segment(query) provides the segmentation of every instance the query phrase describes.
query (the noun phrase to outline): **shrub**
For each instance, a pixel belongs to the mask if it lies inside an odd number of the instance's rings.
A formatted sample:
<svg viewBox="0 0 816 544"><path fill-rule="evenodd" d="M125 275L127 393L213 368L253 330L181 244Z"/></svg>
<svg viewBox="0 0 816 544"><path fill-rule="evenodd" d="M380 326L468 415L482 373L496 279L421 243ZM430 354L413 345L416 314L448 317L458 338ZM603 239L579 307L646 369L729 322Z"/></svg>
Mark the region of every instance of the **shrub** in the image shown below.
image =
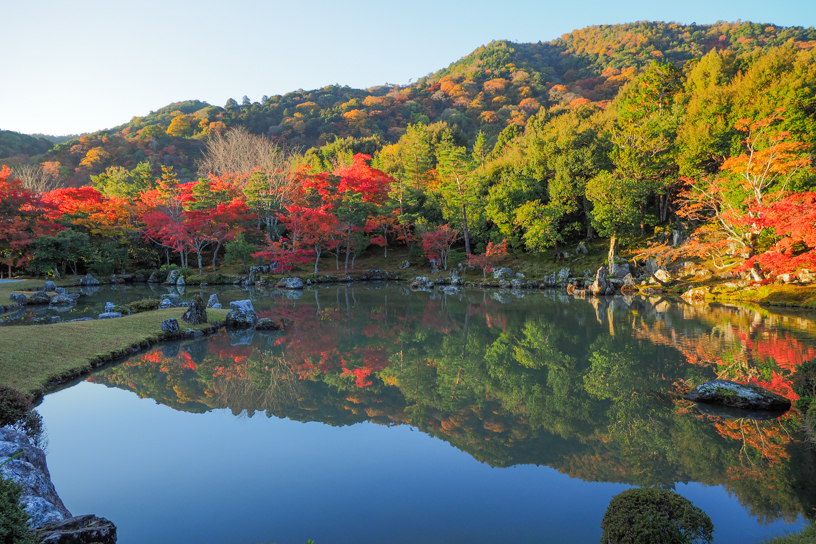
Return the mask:
<svg viewBox="0 0 816 544"><path fill-rule="evenodd" d="M608 507L602 521L603 534L601 540L603 544L677 544L708 543L713 541L713 524L705 512L680 495L670 490L644 488L642 489L630 489L614 497Z"/></svg>
<svg viewBox="0 0 816 544"><path fill-rule="evenodd" d="M159 271L165 274L169 274L170 270L176 270L180 272L181 276L186 278L197 274L197 272L190 268L186 267L182 267L174 264L169 266L165 264L160 267ZM162 282L164 279L162 277Z"/></svg>
<svg viewBox="0 0 816 544"><path fill-rule="evenodd" d="M26 413L32 410L32 405L26 396L14 389L4 385L0 385L0 427L4 426L13 425L25 417Z"/></svg>
<svg viewBox="0 0 816 544"><path fill-rule="evenodd" d="M0 544L29 544L34 542L34 537L27 524L29 517L20 501L21 493L21 487L11 480L0 477Z"/></svg>
<svg viewBox="0 0 816 544"><path fill-rule="evenodd" d="M161 301L157 299L143 299L141 300L135 301L125 305L118 305L113 308L113 312L119 312L125 315L129 315L149 311L158 310Z"/></svg>

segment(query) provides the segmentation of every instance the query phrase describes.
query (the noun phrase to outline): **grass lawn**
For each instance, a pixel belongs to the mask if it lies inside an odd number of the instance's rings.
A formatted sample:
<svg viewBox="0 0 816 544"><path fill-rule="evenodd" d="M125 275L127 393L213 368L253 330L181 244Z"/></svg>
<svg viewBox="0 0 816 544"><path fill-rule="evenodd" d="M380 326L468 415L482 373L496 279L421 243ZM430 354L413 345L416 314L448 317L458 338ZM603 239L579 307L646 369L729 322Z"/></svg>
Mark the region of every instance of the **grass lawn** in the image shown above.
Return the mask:
<svg viewBox="0 0 816 544"><path fill-rule="evenodd" d="M14 293L38 290L44 287L46 279L23 279L19 281L0 282L0 306L4 300L8 300L8 295ZM75 286L73 279L63 279L61 280L53 280L58 287L71 287Z"/></svg>
<svg viewBox="0 0 816 544"><path fill-rule="evenodd" d="M816 285L769 284L753 288L729 289L719 286L713 293L718 300L735 300L763 304L785 306L794 306L808 308L816 308Z"/></svg>
<svg viewBox="0 0 816 544"><path fill-rule="evenodd" d="M108 360L114 357L124 355L126 350L135 345L142 345L146 342L155 342L162 337L161 322L170 317L177 318L183 330L190 328L196 330L207 329L210 325L192 326L180 320L186 308L171 308L164 310L151 311L114 319L59 323L53 325L0 327L0 384L8 385L26 394L40 394L49 382L82 374L92 369L92 364ZM225 321L227 310L208 309L209 321Z"/></svg>

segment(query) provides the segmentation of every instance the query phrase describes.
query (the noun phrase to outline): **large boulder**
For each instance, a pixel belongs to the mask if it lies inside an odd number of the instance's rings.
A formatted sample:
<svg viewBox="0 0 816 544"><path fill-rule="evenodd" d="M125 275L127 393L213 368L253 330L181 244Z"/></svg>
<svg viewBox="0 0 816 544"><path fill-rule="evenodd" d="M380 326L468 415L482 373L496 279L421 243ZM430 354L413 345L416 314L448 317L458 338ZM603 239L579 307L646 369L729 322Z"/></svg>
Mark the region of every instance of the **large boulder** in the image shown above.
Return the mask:
<svg viewBox="0 0 816 544"><path fill-rule="evenodd" d="M51 481L43 451L31 444L30 439L24 434L6 427L0 427L0 463L7 461L10 457L22 450L22 455L0 467L0 476L7 479L11 479L22 487L21 501L30 517L30 527L37 528L49 522L62 520L71 516L60 499Z"/></svg>
<svg viewBox="0 0 816 544"><path fill-rule="evenodd" d="M76 300L68 294L57 294L50 298L50 305L71 305L76 303ZM107 308L106 306L106 311L108 311Z"/></svg>
<svg viewBox="0 0 816 544"><path fill-rule="evenodd" d="M663 283L668 283L672 281L671 273L666 270L661 268L654 272L654 277L658 280Z"/></svg>
<svg viewBox="0 0 816 544"><path fill-rule="evenodd" d="M576 248L575 252L578 256L578 254L582 254L587 255L588 251L584 242L579 242L579 243Z"/></svg>
<svg viewBox="0 0 816 544"><path fill-rule="evenodd" d="M221 305L219 303L218 295L216 294L211 294L208 300L207 307L208 308L214 308L216 304L217 304Z"/></svg>
<svg viewBox="0 0 816 544"><path fill-rule="evenodd" d="M169 298L163 298L159 305L159 309L167 309L173 307L173 304Z"/></svg>
<svg viewBox="0 0 816 544"><path fill-rule="evenodd" d="M609 276L616 278L623 278L630 274L629 263L615 262L610 265L609 270Z"/></svg>
<svg viewBox="0 0 816 544"><path fill-rule="evenodd" d="M162 294L163 301L168 299L172 306L177 306L181 305L181 296L176 293L169 294Z"/></svg>
<svg viewBox="0 0 816 544"><path fill-rule="evenodd" d="M304 289L304 284L302 280L298 277L289 277L281 279L275 287L283 289Z"/></svg>
<svg viewBox="0 0 816 544"><path fill-rule="evenodd" d="M614 288L608 279L606 267L600 267L597 271L595 280L588 288L589 293L595 296L605 296L614 294Z"/></svg>
<svg viewBox="0 0 816 544"><path fill-rule="evenodd" d="M176 318L170 318L163 321L161 325L161 330L166 333L170 335L177 335L180 331L180 327L178 322Z"/></svg>
<svg viewBox="0 0 816 544"><path fill-rule="evenodd" d="M43 292L35 292L28 296L27 304L32 305L51 304L51 297L47 293Z"/></svg>
<svg viewBox="0 0 816 544"><path fill-rule="evenodd" d="M269 318L260 318L255 326L256 330L280 330L284 327L280 323Z"/></svg>
<svg viewBox="0 0 816 544"><path fill-rule="evenodd" d="M178 287L186 287L186 281L183 276L179 276L179 277L177 280L175 285Z"/></svg>
<svg viewBox="0 0 816 544"><path fill-rule="evenodd" d="M99 286L100 282L92 275L89 273L80 279L80 286L84 287L88 287Z"/></svg>
<svg viewBox="0 0 816 544"><path fill-rule="evenodd" d="M167 277L165 281L165 283L172 285L175 285L180 277L180 272L176 270L171 270Z"/></svg>
<svg viewBox="0 0 816 544"><path fill-rule="evenodd" d="M91 515L83 515L52 522L42 525L37 532L37 543L42 544L117 544L117 531L114 524L108 520Z"/></svg>
<svg viewBox="0 0 816 544"><path fill-rule="evenodd" d="M712 380L699 385L684 395L685 399L697 402L714 404L747 410L780 411L786 411L790 409L792 403L786 398L753 384L742 384L727 380Z"/></svg>
<svg viewBox="0 0 816 544"><path fill-rule="evenodd" d="M572 270L567 267L560 269L557 275L557 280L559 284L566 284L572 274Z"/></svg>
<svg viewBox="0 0 816 544"><path fill-rule="evenodd" d="M513 277L513 273L512 269L505 267L506 268L501 268L493 270L493 279L504 279Z"/></svg>
<svg viewBox="0 0 816 544"><path fill-rule="evenodd" d="M254 285L260 278L262 271L262 267L258 266L252 266L249 270L249 275L247 281L248 285Z"/></svg>
<svg viewBox="0 0 816 544"><path fill-rule="evenodd" d="M227 314L225 324L227 328L237 329L254 327L258 321L258 317L250 300L243 300L239 301L234 301L230 303L230 310Z"/></svg>
<svg viewBox="0 0 816 544"><path fill-rule="evenodd" d="M208 322L206 309L203 300L200 295L195 294L187 310L182 316L182 320L188 323L196 325L206 323Z"/></svg>
<svg viewBox="0 0 816 544"><path fill-rule="evenodd" d="M123 315L119 312L103 312L98 315L98 319L108 319L119 318Z"/></svg>
<svg viewBox="0 0 816 544"><path fill-rule="evenodd" d="M399 263L398 267L400 270L404 270L409 268L411 265L410 261L406 260L405 260L400 263Z"/></svg>
<svg viewBox="0 0 816 544"><path fill-rule="evenodd" d="M44 287L44 291L47 292L55 292L57 287L54 281L46 281Z"/></svg>
<svg viewBox="0 0 816 544"><path fill-rule="evenodd" d="M409 289L414 290L427 290L433 288L435 284L430 278L423 276L419 276L409 281L408 285Z"/></svg>
<svg viewBox="0 0 816 544"><path fill-rule="evenodd" d="M12 293L10 296L10 300L14 302L15 304L23 306L27 304L27 298L25 294L19 293Z"/></svg>

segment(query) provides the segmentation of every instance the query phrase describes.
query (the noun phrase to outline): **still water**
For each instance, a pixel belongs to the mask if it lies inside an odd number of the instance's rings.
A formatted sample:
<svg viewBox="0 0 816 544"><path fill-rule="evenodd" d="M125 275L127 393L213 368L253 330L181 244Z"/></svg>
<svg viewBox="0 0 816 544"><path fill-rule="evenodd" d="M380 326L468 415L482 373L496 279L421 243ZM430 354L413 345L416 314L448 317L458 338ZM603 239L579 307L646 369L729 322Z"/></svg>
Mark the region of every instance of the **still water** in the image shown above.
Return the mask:
<svg viewBox="0 0 816 544"><path fill-rule="evenodd" d="M48 463L57 490L72 514L95 513L117 523L121 543L278 543L441 542L599 542L602 515L613 496L632 486L661 486L675 489L712 517L717 543L753 543L799 527L816 506L816 456L798 434L798 412L765 422L705 415L675 394L714 376L755 382L795 399L790 380L800 364L816 358L816 324L807 313L776 314L760 309L718 306L702 307L638 298L581 301L557 292L514 293L466 290L457 295L409 291L397 286L354 285L292 293L218 290L222 302L251 297L260 316L288 320L286 331L223 333L196 341L164 345L95 374L86 381L47 396L40 407L49 436Z"/></svg>

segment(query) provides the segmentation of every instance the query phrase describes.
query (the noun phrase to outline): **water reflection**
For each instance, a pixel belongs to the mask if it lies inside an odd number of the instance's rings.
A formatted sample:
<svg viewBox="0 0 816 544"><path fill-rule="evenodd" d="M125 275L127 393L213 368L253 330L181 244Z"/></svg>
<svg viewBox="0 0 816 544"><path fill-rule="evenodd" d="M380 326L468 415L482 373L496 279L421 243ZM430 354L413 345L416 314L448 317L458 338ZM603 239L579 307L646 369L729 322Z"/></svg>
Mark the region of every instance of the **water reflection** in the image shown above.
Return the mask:
<svg viewBox="0 0 816 544"><path fill-rule="evenodd" d="M132 391L180 411L204 412L221 407L251 417L257 414L342 426L368 421L384 425L410 424L492 466L545 465L582 480L668 487L690 482L724 486L759 520L792 520L812 514L816 501L816 465L812 449L799 439L799 414L795 409L781 417L761 420L701 412L677 395L690 385L718 377L754 382L795 400L790 380L802 363L816 359L816 325L804 314L783 315L739 307L699 307L631 297L578 300L559 293L528 293L522 298L510 292L413 293L394 287L339 286L304 292L255 294L260 316L286 320L286 331L232 331L190 343L165 345L91 377L92 381Z"/></svg>

